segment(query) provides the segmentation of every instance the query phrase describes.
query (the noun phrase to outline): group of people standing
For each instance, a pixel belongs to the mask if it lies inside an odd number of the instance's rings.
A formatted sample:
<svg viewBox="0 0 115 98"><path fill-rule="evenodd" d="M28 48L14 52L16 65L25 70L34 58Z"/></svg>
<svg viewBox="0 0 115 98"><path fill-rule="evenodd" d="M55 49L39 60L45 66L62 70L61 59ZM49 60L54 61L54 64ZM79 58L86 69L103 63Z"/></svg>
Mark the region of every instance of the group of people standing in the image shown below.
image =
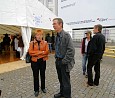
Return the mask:
<svg viewBox="0 0 115 98"><path fill-rule="evenodd" d="M83 75L87 75L85 76L89 78L88 79L87 85L90 86L96 85L97 86L99 85L100 71L100 62L102 58L105 48L105 36L101 33L102 31L102 25L98 24L99 25L95 25L93 31L94 35L92 38L91 34L92 36L92 32L91 31L87 31L85 34L87 35L85 36L87 37L83 38L81 51L82 55L82 63ZM93 81L92 67L94 66L95 76Z"/></svg>
<svg viewBox="0 0 115 98"><path fill-rule="evenodd" d="M3 49L5 52L9 52L13 50L14 51L16 51L16 56L17 58L21 58L23 54L23 50L24 46L22 38L21 33L18 35L14 35L4 34L4 37L0 39L0 53L2 54Z"/></svg>
<svg viewBox="0 0 115 98"><path fill-rule="evenodd" d="M59 93L54 95L54 98L60 98L62 97L67 98L71 98L71 89L70 76L70 72L73 67L74 63L75 63L74 58L75 51L72 40L71 36L66 32L63 29L63 20L60 18L56 18L54 19L53 20L53 27L57 33L57 35L55 39L55 61L57 73L60 84L60 91ZM40 71L41 85L41 89L43 93L45 93L47 92L45 86L45 76L46 64L46 60L48 60L48 56L49 50L47 41L44 41L43 38L43 31L41 30L37 30L35 33L35 35L34 40L30 42L29 50L28 50L30 55L32 56L31 60L31 68L33 72L34 86L34 94L36 98L39 94L39 88L40 90L39 81L39 73Z"/></svg>
<svg viewBox="0 0 115 98"><path fill-rule="evenodd" d="M60 97L67 98L72 98L71 95L71 89L70 76L70 72L73 67L75 63L74 59L75 51L73 44L72 38L71 37L68 33L63 30L63 20L60 18L54 18L53 21L53 27L54 29L57 33L57 35L55 39L55 62L58 78L60 85L60 91L59 93L54 95L54 98L62 98ZM86 38L83 39L82 46L83 64L83 75L86 75L87 73L88 79L87 85L92 86L95 84L97 86L99 85L100 71L100 60L104 52L105 48L105 37L101 34L102 26L100 25L95 25L93 31L95 35L92 38L91 35L91 31L87 31L86 34ZM45 86L45 79L46 61L48 58L49 50L47 41L44 41L43 38L43 31L41 30L37 30L35 33L35 35L34 40L30 42L29 50L28 50L30 55L32 56L31 60L31 68L33 72L34 88L34 94L36 98L39 94L39 88L40 90L39 81L39 73L40 71L41 85L41 89L43 93L45 93L47 92ZM95 78L93 82L92 69L93 65L94 66L95 74ZM86 69L86 61L88 61L87 67ZM87 72L86 70L87 69Z"/></svg>

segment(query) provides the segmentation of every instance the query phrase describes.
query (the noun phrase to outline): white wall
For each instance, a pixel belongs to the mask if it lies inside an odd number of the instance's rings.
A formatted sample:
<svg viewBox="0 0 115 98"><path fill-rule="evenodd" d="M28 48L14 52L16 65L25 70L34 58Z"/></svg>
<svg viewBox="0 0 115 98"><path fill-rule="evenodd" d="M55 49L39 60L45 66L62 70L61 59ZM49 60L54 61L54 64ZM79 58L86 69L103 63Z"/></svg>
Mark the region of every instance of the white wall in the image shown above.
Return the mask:
<svg viewBox="0 0 115 98"><path fill-rule="evenodd" d="M115 28L110 28L109 30L109 34L108 39L109 37L108 42L115 42Z"/></svg>

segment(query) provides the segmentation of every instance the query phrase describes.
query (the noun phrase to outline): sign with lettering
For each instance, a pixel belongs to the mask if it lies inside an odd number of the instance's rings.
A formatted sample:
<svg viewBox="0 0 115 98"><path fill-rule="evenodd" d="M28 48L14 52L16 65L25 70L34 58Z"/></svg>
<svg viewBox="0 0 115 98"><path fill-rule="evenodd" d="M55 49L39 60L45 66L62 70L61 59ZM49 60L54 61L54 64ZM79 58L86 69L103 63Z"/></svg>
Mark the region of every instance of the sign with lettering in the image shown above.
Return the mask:
<svg viewBox="0 0 115 98"><path fill-rule="evenodd" d="M63 18L63 19L66 23L67 24L73 28L73 29L78 28L85 28L92 27L96 24L102 24L104 26L115 26L115 12L114 14L115 6L115 0L58 0L58 16L62 18Z"/></svg>

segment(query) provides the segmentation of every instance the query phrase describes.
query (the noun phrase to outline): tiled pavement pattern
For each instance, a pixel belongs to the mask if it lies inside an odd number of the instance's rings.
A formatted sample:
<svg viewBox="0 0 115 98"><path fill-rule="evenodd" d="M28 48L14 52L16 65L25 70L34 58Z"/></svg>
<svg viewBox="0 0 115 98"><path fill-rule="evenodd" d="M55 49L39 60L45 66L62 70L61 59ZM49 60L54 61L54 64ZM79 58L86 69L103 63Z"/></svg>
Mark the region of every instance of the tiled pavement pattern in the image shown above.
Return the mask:
<svg viewBox="0 0 115 98"><path fill-rule="evenodd" d="M96 86L91 87L87 87L86 83L87 81L87 79L82 75L81 59L80 49L78 48L76 48L76 52L75 57L76 63L72 71L71 70L71 75L72 93L72 98L115 98L115 60L114 58L104 57L102 62L101 65L101 72L100 85L96 87ZM16 65L14 66L20 66L22 65L26 67L24 67L13 71L2 73L0 75L0 89L2 90L2 94L0 98L35 98L33 92L33 81L32 72L30 67L29 65L31 64L27 64L23 61L16 61L18 62L13 63L15 62L8 63L9 65L14 64ZM55 66L54 55L52 54L50 54L49 59L47 62L46 77L46 85L47 93L45 94L40 91L38 98L53 98L53 96L54 94L59 92L59 85L56 72ZM0 67L2 65L1 63ZM4 66L6 66L5 63Z"/></svg>

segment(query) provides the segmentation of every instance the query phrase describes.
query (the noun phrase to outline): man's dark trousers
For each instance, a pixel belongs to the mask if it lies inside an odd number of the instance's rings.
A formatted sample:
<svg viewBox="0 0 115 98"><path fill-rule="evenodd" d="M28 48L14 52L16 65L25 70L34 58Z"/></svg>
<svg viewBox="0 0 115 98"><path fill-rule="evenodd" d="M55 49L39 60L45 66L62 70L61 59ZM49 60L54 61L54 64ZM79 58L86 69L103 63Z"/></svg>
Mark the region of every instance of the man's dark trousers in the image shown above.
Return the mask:
<svg viewBox="0 0 115 98"><path fill-rule="evenodd" d="M62 60L60 60L56 59L56 66L58 77L60 84L60 94L64 96L66 98L71 98L71 90L70 77L70 72L66 72L66 69L67 65L66 64L62 64Z"/></svg>
<svg viewBox="0 0 115 98"><path fill-rule="evenodd" d="M34 84L34 91L36 91L34 92L39 91L39 71L40 71L41 85L41 89L45 89L45 75L46 65L46 61L43 61L43 59L38 59L37 62L31 62L31 67L33 72Z"/></svg>
<svg viewBox="0 0 115 98"><path fill-rule="evenodd" d="M96 55L92 55L88 57L87 71L88 75L88 84L91 85L96 84L94 85L99 85L100 71L100 62L102 55L100 54L94 54ZM92 68L94 65L95 77L93 82L93 79Z"/></svg>

